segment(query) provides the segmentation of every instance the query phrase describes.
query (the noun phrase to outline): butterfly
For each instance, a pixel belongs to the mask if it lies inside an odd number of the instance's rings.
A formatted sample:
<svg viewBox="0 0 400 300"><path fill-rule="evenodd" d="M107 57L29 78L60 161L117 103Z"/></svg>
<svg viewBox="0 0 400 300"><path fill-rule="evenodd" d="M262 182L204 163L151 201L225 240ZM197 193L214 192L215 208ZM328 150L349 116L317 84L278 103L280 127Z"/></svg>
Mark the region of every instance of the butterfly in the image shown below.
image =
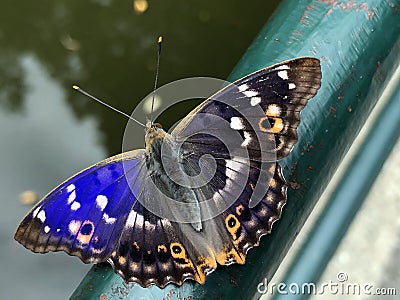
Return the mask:
<svg viewBox="0 0 400 300"><path fill-rule="evenodd" d="M157 124L148 120L145 131L145 149L129 151L106 159L76 174L54 189L32 208L21 222L15 234L15 240L34 252L64 251L79 258L85 263L98 263L108 261L116 272L127 282L136 282L145 287L154 284L162 288L169 283L182 284L184 280L191 279L204 284L207 275L216 269L218 265L245 264L247 250L258 245L261 236L270 233L274 222L279 219L286 201L287 184L277 161L288 155L297 141L297 128L300 121L300 112L320 88L321 80L320 62L317 58L305 57L285 61L252 73L226 86L202 103L190 113L168 134Z"/></svg>

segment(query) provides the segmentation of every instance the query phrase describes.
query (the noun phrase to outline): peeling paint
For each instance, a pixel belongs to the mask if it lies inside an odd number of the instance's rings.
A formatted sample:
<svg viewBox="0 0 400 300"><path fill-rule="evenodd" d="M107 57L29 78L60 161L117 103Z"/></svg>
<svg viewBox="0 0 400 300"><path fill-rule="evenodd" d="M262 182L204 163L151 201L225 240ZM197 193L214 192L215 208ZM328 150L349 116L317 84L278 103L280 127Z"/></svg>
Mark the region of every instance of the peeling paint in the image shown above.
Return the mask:
<svg viewBox="0 0 400 300"><path fill-rule="evenodd" d="M107 300L108 299L106 295L107 294L102 293L99 298L99 300Z"/></svg>
<svg viewBox="0 0 400 300"><path fill-rule="evenodd" d="M315 10L317 7L317 6L313 4L308 4L303 12L302 16L300 18L300 24L305 25L309 25L310 23L309 19L310 17L308 15L311 10Z"/></svg>
<svg viewBox="0 0 400 300"><path fill-rule="evenodd" d="M375 16L375 12L372 8L371 10L368 4L364 2L359 4L356 4L354 0L344 1L338 2L340 1L332 0L319 0L317 1L325 4L329 6L331 6L327 11L324 16L328 16L333 13L334 9L338 9L344 11L354 11L367 12L367 19L371 19ZM391 7L395 7L394 5Z"/></svg>
<svg viewBox="0 0 400 300"><path fill-rule="evenodd" d="M375 14L374 10L371 10L368 14L368 18L371 19L373 18Z"/></svg>

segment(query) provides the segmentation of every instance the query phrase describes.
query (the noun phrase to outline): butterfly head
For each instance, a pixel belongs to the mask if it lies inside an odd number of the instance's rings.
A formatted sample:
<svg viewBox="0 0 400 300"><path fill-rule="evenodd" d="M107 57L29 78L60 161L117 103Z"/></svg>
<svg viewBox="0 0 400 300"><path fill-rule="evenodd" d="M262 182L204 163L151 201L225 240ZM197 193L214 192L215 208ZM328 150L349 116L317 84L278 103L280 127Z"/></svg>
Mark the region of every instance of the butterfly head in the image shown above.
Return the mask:
<svg viewBox="0 0 400 300"><path fill-rule="evenodd" d="M161 124L157 123L154 123L149 120L148 119L146 123L145 134L145 141L146 149L151 149L155 143L161 143L164 138L166 134L166 133L162 128Z"/></svg>

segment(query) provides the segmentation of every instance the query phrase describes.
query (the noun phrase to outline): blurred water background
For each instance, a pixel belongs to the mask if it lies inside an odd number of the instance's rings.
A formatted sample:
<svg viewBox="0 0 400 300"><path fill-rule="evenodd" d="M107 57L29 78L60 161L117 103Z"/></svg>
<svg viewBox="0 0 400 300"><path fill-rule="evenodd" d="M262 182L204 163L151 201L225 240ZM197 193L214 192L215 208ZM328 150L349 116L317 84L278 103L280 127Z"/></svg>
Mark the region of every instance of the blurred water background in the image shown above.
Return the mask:
<svg viewBox="0 0 400 300"><path fill-rule="evenodd" d="M0 257L0 299L67 299L90 267L63 253L33 254L14 241L13 236L19 222L31 206L22 204L18 198L23 191L34 191L40 198L58 184L76 172L102 159L120 152L126 118L77 93L71 87L75 82L107 102L128 113L152 90L155 76L157 37L162 33L164 40L159 85L175 80L193 76L226 77L269 17L279 1L254 0L250 3L236 0L216 1L150 1L140 0L128 1L106 0L72 1L15 1L3 0L0 15ZM184 105L175 108L158 120L167 128L194 106ZM143 145L143 134L137 135L138 145Z"/></svg>

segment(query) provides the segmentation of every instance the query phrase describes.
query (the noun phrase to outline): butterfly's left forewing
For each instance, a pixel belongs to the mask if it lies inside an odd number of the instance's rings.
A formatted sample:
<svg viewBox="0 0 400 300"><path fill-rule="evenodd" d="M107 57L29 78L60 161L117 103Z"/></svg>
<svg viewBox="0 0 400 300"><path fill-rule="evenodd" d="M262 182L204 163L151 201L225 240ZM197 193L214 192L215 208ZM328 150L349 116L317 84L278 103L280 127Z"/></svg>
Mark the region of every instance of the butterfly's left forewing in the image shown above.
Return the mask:
<svg viewBox="0 0 400 300"><path fill-rule="evenodd" d="M78 256L84 263L105 261L111 254L117 243L131 208L137 200L133 192L139 183L139 179L142 175L144 159L143 149L121 154L103 161L79 173L66 181L43 198L26 216L20 224L14 238L29 249L35 252L62 251Z"/></svg>

